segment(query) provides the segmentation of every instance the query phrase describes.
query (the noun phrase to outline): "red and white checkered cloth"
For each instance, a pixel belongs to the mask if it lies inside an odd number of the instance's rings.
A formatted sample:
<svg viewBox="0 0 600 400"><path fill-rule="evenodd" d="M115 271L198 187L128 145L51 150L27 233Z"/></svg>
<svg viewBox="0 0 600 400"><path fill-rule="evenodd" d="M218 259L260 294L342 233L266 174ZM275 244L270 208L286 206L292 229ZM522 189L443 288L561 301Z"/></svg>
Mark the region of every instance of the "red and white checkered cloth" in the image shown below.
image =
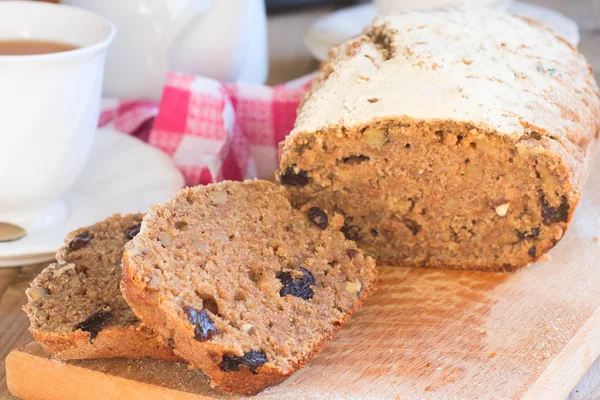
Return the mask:
<svg viewBox="0 0 600 400"><path fill-rule="evenodd" d="M310 85L311 75L291 82L273 87L241 83L223 83L206 78L175 73L170 73L160 104L144 101L105 100L99 123L101 127L110 126L121 132L134 135L169 154L186 179L186 184L190 186L228 180L240 180L257 177L262 178L271 178L278 164L278 145L292 129L298 105Z"/></svg>

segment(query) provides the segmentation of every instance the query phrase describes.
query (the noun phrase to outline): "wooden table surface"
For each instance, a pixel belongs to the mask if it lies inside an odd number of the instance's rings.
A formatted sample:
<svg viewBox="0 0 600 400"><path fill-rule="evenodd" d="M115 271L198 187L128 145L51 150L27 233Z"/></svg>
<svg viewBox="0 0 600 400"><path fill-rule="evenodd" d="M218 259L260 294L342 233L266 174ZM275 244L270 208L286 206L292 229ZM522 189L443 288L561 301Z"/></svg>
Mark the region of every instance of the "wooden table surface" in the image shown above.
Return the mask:
<svg viewBox="0 0 600 400"><path fill-rule="evenodd" d="M327 13L329 9L312 10L269 17L269 37L270 67L269 84L275 84L299 77L315 70L318 64L310 55L302 43L302 36L308 26L317 18ZM24 267L0 268L0 400L13 399L6 386L4 360L11 350L23 344L32 337L27 330L28 321L21 308L26 302L25 291L31 281L46 264ZM600 399L600 360L597 360L570 395L568 400L589 400ZM581 50L593 65L596 71L600 71L600 31L582 32Z"/></svg>

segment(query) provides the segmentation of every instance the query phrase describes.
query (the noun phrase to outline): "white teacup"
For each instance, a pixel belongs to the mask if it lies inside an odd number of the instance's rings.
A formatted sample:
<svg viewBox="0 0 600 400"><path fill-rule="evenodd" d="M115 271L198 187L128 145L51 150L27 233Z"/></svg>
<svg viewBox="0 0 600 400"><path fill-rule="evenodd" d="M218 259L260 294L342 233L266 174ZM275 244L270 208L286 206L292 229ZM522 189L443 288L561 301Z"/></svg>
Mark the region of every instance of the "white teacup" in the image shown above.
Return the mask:
<svg viewBox="0 0 600 400"><path fill-rule="evenodd" d="M17 224L31 231L48 228L62 222L68 215L67 206L59 199L74 183L82 171L93 143L99 117L105 57L116 32L115 26L109 21L90 12L62 5L25 1L0 1L0 40L35 39L66 43L78 46L76 50L47 54L8 56L0 56L0 221Z"/></svg>

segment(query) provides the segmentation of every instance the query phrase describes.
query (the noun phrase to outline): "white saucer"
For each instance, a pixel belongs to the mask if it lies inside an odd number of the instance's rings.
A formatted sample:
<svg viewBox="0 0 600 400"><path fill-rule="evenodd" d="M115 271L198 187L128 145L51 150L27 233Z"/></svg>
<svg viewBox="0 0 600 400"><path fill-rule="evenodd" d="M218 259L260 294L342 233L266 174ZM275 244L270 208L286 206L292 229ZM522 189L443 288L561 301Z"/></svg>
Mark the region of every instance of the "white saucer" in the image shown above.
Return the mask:
<svg viewBox="0 0 600 400"><path fill-rule="evenodd" d="M115 213L128 213L148 210L151 205L165 201L184 185L183 177L167 155L137 139L115 131L102 128L98 131L90 159L77 183L62 198L68 208L69 215L65 222L48 230L28 232L27 236L17 241L0 243L0 267L26 265L52 260L57 249L63 245L63 240L67 233L79 227L89 225L101 220Z"/></svg>
<svg viewBox="0 0 600 400"><path fill-rule="evenodd" d="M321 61L326 60L330 48L360 34L363 30L378 14L376 6L372 4L364 4L339 10L319 19L313 23L304 35L304 43L314 57ZM553 27L556 31L576 46L579 42L579 31L577 23L554 10L525 2L512 2L506 6L506 12L519 15L533 19Z"/></svg>

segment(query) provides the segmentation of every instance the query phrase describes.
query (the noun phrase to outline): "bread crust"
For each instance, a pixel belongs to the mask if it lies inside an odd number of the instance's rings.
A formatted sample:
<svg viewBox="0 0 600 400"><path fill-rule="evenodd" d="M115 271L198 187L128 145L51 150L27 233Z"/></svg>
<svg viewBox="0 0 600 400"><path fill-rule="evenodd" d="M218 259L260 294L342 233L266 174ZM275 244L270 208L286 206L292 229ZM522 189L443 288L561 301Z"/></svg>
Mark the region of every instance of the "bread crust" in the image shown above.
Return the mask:
<svg viewBox="0 0 600 400"><path fill-rule="evenodd" d="M181 358L175 355L170 347L166 346L150 329L141 325L125 327L109 327L103 330L94 340L90 342L90 333L79 330L71 333L46 332L30 328L29 330L37 343L41 345L46 353L59 360L106 358L128 358L135 359L147 357L173 362L184 362Z"/></svg>
<svg viewBox="0 0 600 400"><path fill-rule="evenodd" d="M84 260L72 250L70 244L78 235L93 232L97 237L90 240L99 240L99 246L86 260L84 268L92 268L96 274L108 273L110 269L119 267L123 246L123 231L141 221L143 214L122 215L116 214L103 221L87 227L80 228L68 234L65 239L65 245L57 251L56 258L60 263L47 266L30 285L34 293L28 295L30 299L24 309L32 321L29 330L34 338L48 354L59 360L102 358L115 358L119 357L136 358L150 357L167 361L181 361L165 341L160 338L149 328L134 318L127 324L109 324L101 329L93 339L91 333L74 327L72 331L45 329L38 327L45 318L51 318L58 312L54 308L43 311L46 317L40 317L37 313L42 311L40 295L36 296L35 291L47 294L49 289L63 282L77 282L80 277L76 271L77 263ZM108 304L109 298L98 298L93 301L98 305ZM111 293L108 297L118 295L118 285ZM64 321L65 316L54 316ZM74 326L81 321L70 321ZM121 305L124 305L124 300L120 299ZM132 318L133 314L129 309L129 313ZM117 286L121 280L115 282ZM120 279L120 274L115 278Z"/></svg>
<svg viewBox="0 0 600 400"><path fill-rule="evenodd" d="M362 282L356 292L350 292L341 280L338 295L348 300L336 321L331 322L332 314L322 314L324 329L316 332L319 343L310 342L300 350L291 344L280 345L294 347L288 351L279 364L275 360L279 355L273 353L271 342L245 342L231 333L225 338L225 331L236 324L241 324L240 320L226 319L220 315L231 315L237 304L243 304L245 315L257 313L255 308L246 308L244 300L213 300L218 306L218 312L206 305L203 298L212 292L207 289L199 289L204 282L219 291L235 294L234 288L220 286L212 282L231 282L225 279L230 273L226 268L227 264L237 265L237 259L228 259L229 251L219 259L228 260L225 265L215 264L215 275L209 278L204 275L194 276L194 271L206 272L209 263L218 262L215 255L210 255L210 261L205 262L191 256L182 260L186 255L200 252L195 243L203 234L210 235L224 233L229 223L215 222L214 217L221 216L237 224L240 238L249 232L255 232L257 236L264 235L252 229L291 232L281 225L268 225L265 229L244 220L232 220L233 209L238 209L243 194L250 193L258 198L254 207L264 212L260 218L252 214L252 221L264 221L281 211L280 224L300 224L293 228L305 227L315 240L321 240L321 232L301 214L291 208L284 190L274 184L262 181L240 183L227 182L203 188L184 189L168 202L153 208L146 216L139 236L127 245L123 258L123 273L120 290L137 317L163 337L172 339L175 353L186 360L192 367L202 369L211 380L211 384L220 390L234 394L253 395L268 387L280 383L318 353L333 335L375 290L377 285L375 265L372 259L363 257L354 245L344 240L339 230L341 218L330 216L328 228L323 228L326 239L318 246L335 246L338 252L348 259L339 262L356 273ZM262 255L269 247L251 247L244 257L256 255L256 260L247 260L248 264L264 266L264 278L272 277L278 286L260 286L255 280L252 289L269 299L286 297L290 304L307 300L281 294L281 282L275 277L276 269ZM197 338L194 324L182 314L183 305L193 304L197 296L203 300L198 309L209 311L216 337ZM259 366L250 368L245 366L226 370L220 368L227 357L240 356L250 349L274 356ZM293 318L311 318L307 316L278 314L269 316L287 321ZM241 269L243 277L253 276L255 269ZM268 212L263 210L264 202L278 205ZM244 245L227 244L235 253ZM169 235L166 248L160 234ZM217 205L206 199L216 199L222 206ZM302 231L294 230L295 235L302 236ZM301 252L306 259L314 256ZM184 229L178 231L177 224L182 224ZM246 224L251 227L246 230L240 227ZM195 238L193 247L188 238ZM221 197L223 193L228 193L226 200ZM322 264L327 266L327 259L323 258ZM327 276L318 275L326 282ZM285 256L289 263L292 256ZM200 219L193 217L197 213Z"/></svg>
<svg viewBox="0 0 600 400"><path fill-rule="evenodd" d="M376 291L376 284L371 285L344 317L338 321L333 331L316 345L313 350L287 370L265 366L258 367L253 374L248 368L242 368L236 371L224 372L217 365L228 350L225 346L218 346L208 342L200 343L194 340L189 324L174 316L161 310L161 302L157 292L148 289L146 284L137 276L134 264L126 251L123 258L123 275L121 288L124 296L128 301L137 316L162 335L173 337L176 344L175 353L186 359L192 368L200 368L210 377L212 386L229 393L240 395L255 395L267 387L277 385L306 364L306 362L316 356L333 336L362 305L364 301ZM177 332L187 332L183 334Z"/></svg>
<svg viewBox="0 0 600 400"><path fill-rule="evenodd" d="M539 176L521 180L523 187L541 181L543 191L529 207L546 208L546 216L561 208L560 216L536 223L535 230L548 226L539 241L527 237L530 248L523 248L507 257L501 250L487 265L453 256L442 259L414 258L406 248L397 256L384 256L382 246L358 242L363 249L385 264L437 268L513 270L538 260L562 238L574 214L595 155L600 134L600 94L590 67L578 50L546 26L533 21L489 10L460 13L453 11L414 12L376 19L363 35L332 49L300 108L294 129L281 145L279 179L283 184L286 171L304 174L309 185L288 185L294 204L301 205L321 195L320 206L330 211L353 199L343 191L354 186L351 179L336 181L340 168L348 158L361 157L365 160L354 174L356 185L367 196L362 212L356 208L347 215L362 222L371 213L413 218L408 212L387 207L371 208L369 200L390 193L374 190L382 182L395 176L388 171L401 164L406 157L422 157L394 142L424 132L433 137L438 133L447 153L456 152L460 141L468 135L485 142L505 159L504 171L496 176L512 176L517 166L511 162L518 157L530 157L530 165L521 164L518 168L528 168ZM369 148L361 142L361 132L380 129L387 140ZM455 194L449 192L429 199L428 212L452 212L439 204ZM417 171L427 174L443 168L445 156L427 160ZM393 227L387 243L403 241L399 227ZM464 218L459 224L475 236L478 232L470 224L471 219ZM447 233L439 228L426 239L431 243ZM456 168L456 175L444 178L460 180L464 169ZM477 221L479 227L495 217L491 208L491 216ZM362 181L369 163L374 176ZM400 130L404 127L421 126L423 131ZM417 174L399 167L393 173ZM514 243L521 240L513 228ZM464 155L464 162L473 161L471 155ZM424 140L420 146L438 145ZM525 215L524 221L542 217ZM546 177L554 183L543 186ZM565 207L561 203L560 196L566 198ZM366 250L368 246L376 247L371 253ZM448 135L459 139L448 142ZM335 164L326 159L336 156ZM484 170L489 164L476 165ZM365 226L377 231L377 226Z"/></svg>

